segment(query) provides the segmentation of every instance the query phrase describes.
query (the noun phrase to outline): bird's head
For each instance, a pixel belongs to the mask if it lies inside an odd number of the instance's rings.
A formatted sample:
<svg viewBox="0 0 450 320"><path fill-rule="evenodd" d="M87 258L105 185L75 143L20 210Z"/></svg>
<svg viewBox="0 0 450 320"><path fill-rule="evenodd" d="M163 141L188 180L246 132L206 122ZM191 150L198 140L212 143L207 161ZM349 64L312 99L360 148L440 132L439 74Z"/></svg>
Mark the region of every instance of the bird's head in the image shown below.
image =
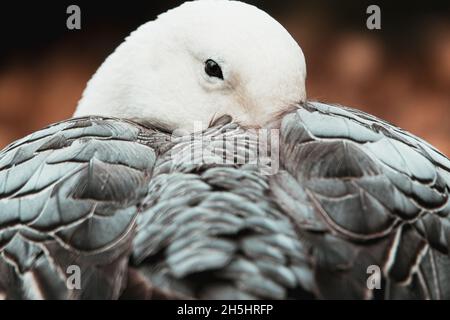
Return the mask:
<svg viewBox="0 0 450 320"><path fill-rule="evenodd" d="M186 3L161 15L155 20L144 24L135 31L109 56L89 82L74 116L94 115L109 116L140 120L161 125L170 130L179 129L194 131L194 123L200 123L205 127L221 115L229 115L237 122L249 127L264 127L278 114L306 99L305 87L306 69L304 56L300 47L283 26L263 11L253 6L236 1L218 0L201 0Z"/></svg>

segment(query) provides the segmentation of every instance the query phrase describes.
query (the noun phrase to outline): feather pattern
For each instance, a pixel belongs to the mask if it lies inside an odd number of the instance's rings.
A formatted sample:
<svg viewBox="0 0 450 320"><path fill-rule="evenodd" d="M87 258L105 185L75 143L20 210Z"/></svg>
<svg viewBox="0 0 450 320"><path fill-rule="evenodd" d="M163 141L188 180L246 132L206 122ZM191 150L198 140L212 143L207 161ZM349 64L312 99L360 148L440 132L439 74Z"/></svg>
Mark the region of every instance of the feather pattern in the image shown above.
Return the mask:
<svg viewBox="0 0 450 320"><path fill-rule="evenodd" d="M0 152L0 298L13 299L131 299L191 298L266 299L302 298L397 299L450 299L449 273L450 267L450 160L426 142L386 122L363 112L340 106L309 102L282 116L279 146L280 170L271 175L261 173L271 163L266 161L246 162L257 154L257 135L224 117L217 120L204 133L173 137L151 126L114 118L91 117L77 118L58 123L15 142ZM372 290L367 287L368 269L373 264L382 270L382 290ZM73 265L79 266L81 271L81 289L69 289L67 269ZM198 162L190 161L192 152L210 151ZM227 144L230 140L236 146L230 163Z"/></svg>

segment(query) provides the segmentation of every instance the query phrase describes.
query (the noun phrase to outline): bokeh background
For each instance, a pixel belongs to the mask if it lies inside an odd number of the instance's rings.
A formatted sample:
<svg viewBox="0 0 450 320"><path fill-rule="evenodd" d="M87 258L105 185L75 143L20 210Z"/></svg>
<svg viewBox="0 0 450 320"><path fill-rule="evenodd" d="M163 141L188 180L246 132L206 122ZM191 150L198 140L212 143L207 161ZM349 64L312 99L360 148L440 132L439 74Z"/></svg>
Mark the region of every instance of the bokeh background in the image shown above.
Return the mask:
<svg viewBox="0 0 450 320"><path fill-rule="evenodd" d="M356 107L386 119L428 140L450 156L450 1L342 1L326 0L304 1L267 1L247 1L258 5L280 21L300 43L306 56L308 68L307 90L309 98ZM162 0L152 1L60 1L7 2L1 4L0 35L0 148L20 137L53 122L70 117L87 81L106 56L119 44L130 31L164 11L183 2ZM71 4L79 4L82 12L82 30L72 32L66 28L66 7ZM378 4L381 9L381 30L372 31L366 28L366 9L369 4Z"/></svg>

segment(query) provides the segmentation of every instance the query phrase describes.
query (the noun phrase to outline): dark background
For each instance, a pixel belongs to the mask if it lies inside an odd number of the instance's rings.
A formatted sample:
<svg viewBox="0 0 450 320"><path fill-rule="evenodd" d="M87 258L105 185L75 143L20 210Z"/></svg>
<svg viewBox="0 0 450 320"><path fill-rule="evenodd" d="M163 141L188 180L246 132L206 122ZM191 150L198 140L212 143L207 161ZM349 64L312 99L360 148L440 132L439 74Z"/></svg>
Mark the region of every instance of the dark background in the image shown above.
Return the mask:
<svg viewBox="0 0 450 320"><path fill-rule="evenodd" d="M266 1L246 1L260 7L280 21L297 40L305 53L308 69L307 90L309 98L353 106L384 118L428 140L448 155L450 154L450 1L337 1L327 0L305 1ZM116 2L104 1L42 1L29 3L18 1L0 4L0 148L20 137L52 122L70 117L87 81L102 61L133 29L183 1L129 1ZM66 8L71 4L80 5L82 15L82 29L74 31L66 29ZM374 3L381 7L381 30L372 31L366 28L366 7Z"/></svg>

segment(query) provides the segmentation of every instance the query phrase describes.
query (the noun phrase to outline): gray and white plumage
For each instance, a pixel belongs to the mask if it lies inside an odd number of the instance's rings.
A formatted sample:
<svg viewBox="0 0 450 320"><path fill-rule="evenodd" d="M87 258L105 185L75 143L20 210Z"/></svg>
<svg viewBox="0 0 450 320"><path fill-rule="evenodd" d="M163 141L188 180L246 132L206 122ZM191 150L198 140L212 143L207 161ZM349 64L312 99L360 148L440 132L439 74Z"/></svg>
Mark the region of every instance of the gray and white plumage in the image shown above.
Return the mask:
<svg viewBox="0 0 450 320"><path fill-rule="evenodd" d="M304 56L298 44L280 24L260 9L236 1L202 0L187 3L140 27L108 57L90 81L76 110L76 118L60 122L13 143L0 153L0 299L41 299L258 298L450 298L449 260L450 240L450 161L426 142L366 113L347 108L306 101ZM266 175L271 163L264 161L252 164L237 160L227 164L220 160L229 153L221 137L234 137L238 148L232 158L241 159L254 150L257 138L250 129L279 128L279 171ZM382 290L372 290L367 288L368 266L378 265L383 272ZM80 289L67 285L72 265L81 269ZM204 162L189 162L189 150L206 151L213 151ZM221 70L219 77L206 73L206 62L211 58ZM191 130L197 121L210 127L204 130ZM214 137L201 143L196 137Z"/></svg>
<svg viewBox="0 0 450 320"><path fill-rule="evenodd" d="M14 143L0 153L0 295L9 298L305 298L450 298L450 219L450 161L426 142L373 116L353 109L309 101L283 116L280 131L280 171L274 175L263 175L256 164L191 164L177 160L169 154L175 148L188 148L193 140L180 139L170 140L168 134L126 120L98 117L77 118L58 123ZM243 140L247 134L237 123L219 121L206 131L206 135L233 135ZM79 264L83 271L81 290L68 290L65 284L67 266ZM379 265L383 271L382 290L369 290L366 285L368 265Z"/></svg>

